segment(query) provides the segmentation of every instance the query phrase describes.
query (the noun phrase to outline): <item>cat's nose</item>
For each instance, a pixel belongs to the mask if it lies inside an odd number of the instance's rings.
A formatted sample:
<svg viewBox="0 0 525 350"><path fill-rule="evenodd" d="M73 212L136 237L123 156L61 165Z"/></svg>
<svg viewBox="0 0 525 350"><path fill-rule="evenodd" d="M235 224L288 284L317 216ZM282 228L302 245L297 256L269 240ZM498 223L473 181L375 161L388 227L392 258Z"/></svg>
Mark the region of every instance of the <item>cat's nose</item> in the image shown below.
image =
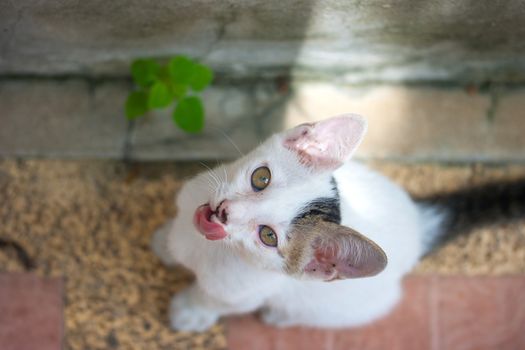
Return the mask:
<svg viewBox="0 0 525 350"><path fill-rule="evenodd" d="M223 200L218 206L216 214L221 223L226 224L228 220L228 202L227 200Z"/></svg>

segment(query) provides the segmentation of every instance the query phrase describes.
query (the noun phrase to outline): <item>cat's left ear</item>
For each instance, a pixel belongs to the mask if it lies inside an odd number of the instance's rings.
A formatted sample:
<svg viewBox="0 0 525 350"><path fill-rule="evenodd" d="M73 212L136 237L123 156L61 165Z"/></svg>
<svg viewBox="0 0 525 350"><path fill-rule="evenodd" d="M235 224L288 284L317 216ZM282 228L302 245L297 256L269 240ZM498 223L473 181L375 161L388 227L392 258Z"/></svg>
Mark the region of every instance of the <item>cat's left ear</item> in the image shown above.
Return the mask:
<svg viewBox="0 0 525 350"><path fill-rule="evenodd" d="M289 249L286 254L287 262L287 272L298 277L304 276L311 279L317 279L328 281L343 279L368 277L373 276L383 271L387 264L387 256L380 246L360 233L348 227L334 223L322 221L314 223L304 222L298 223L292 236Z"/></svg>
<svg viewBox="0 0 525 350"><path fill-rule="evenodd" d="M291 130L285 135L284 146L297 154L301 163L313 168L320 170L334 170L340 166L350 158L361 142L367 130L367 123L365 119L358 115L348 114L330 118L316 123L300 125Z"/></svg>

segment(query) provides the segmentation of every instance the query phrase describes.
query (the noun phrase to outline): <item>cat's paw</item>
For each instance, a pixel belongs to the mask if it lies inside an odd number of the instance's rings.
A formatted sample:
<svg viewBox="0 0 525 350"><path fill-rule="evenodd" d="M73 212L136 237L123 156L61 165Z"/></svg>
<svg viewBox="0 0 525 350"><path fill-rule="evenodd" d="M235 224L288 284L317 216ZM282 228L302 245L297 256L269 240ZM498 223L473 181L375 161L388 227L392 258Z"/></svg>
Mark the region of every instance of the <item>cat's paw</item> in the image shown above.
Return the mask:
<svg viewBox="0 0 525 350"><path fill-rule="evenodd" d="M218 314L201 306L193 304L188 291L183 291L173 297L170 307L170 313L169 313L171 328L178 331L187 331L202 332L208 329L216 323L219 317Z"/></svg>
<svg viewBox="0 0 525 350"><path fill-rule="evenodd" d="M295 324L286 313L280 310L269 308L265 308L260 311L260 316L263 322L269 325L280 327L285 327Z"/></svg>

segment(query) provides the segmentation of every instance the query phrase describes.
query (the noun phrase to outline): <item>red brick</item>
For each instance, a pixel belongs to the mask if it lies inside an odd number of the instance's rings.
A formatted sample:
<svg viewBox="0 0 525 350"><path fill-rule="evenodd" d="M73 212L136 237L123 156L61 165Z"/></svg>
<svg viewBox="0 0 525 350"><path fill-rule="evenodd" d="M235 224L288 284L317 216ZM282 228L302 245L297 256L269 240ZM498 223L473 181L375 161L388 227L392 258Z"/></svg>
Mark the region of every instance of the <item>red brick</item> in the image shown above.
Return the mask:
<svg viewBox="0 0 525 350"><path fill-rule="evenodd" d="M476 278L456 277L443 278L438 285L435 302L439 311L436 322L438 330L438 334L434 341L436 349L478 350L499 349L512 350L525 349L525 280L524 276L512 277L480 277Z"/></svg>
<svg viewBox="0 0 525 350"><path fill-rule="evenodd" d="M63 282L59 279L43 279L30 274L0 274L0 342L2 350L56 350L61 349L63 330Z"/></svg>
<svg viewBox="0 0 525 350"><path fill-rule="evenodd" d="M241 349L264 350L277 348L277 343L275 334L280 332L279 331L262 323L256 319L253 315L235 317L229 318L227 322L228 342L228 346L230 350Z"/></svg>
<svg viewBox="0 0 525 350"><path fill-rule="evenodd" d="M525 276L505 277L422 277L412 276L405 280L405 293L402 301L390 315L369 325L353 329L339 330L315 330L307 328L276 329L262 324L252 316L235 318L227 321L230 350L253 349L284 350L305 349L347 350L398 349L409 350L413 349L454 350L525 349Z"/></svg>
<svg viewBox="0 0 525 350"><path fill-rule="evenodd" d="M433 284L431 279L417 278L413 277L405 279L404 288L404 295L402 300L398 306L388 316L369 325L353 329L337 331L335 336L334 349L339 350L353 349L380 350L387 349L391 350L428 349L430 346L431 335L430 320L430 303L431 289Z"/></svg>
<svg viewBox="0 0 525 350"><path fill-rule="evenodd" d="M364 327L354 329L336 330L322 330L303 327L295 327L287 329L277 329L263 324L252 316L240 317L228 320L228 332L229 346L230 350L253 349L285 350L352 349L424 349L429 347L430 336L429 311L429 295L430 285L427 280L419 278L411 278L406 281L407 290L400 305L385 319Z"/></svg>

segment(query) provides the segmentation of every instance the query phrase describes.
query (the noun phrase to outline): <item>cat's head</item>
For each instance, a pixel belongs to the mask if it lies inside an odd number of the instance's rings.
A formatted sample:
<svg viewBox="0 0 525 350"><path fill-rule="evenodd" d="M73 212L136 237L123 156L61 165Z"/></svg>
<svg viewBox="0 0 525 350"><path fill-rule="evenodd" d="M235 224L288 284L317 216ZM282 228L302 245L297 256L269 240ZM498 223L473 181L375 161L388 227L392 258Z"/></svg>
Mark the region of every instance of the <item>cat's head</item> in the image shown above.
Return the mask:
<svg viewBox="0 0 525 350"><path fill-rule="evenodd" d="M354 115L343 115L312 124L304 124L275 135L250 153L231 164L221 166L203 176L211 176L222 179L209 193L209 201L195 210L194 225L208 240L219 240L235 249L239 249L248 260L262 268L281 271L294 277L327 280L372 276L383 270L386 265L386 255L379 246L351 228L340 225L339 194L332 173L349 159L360 143L366 131L366 121L361 117Z"/></svg>

